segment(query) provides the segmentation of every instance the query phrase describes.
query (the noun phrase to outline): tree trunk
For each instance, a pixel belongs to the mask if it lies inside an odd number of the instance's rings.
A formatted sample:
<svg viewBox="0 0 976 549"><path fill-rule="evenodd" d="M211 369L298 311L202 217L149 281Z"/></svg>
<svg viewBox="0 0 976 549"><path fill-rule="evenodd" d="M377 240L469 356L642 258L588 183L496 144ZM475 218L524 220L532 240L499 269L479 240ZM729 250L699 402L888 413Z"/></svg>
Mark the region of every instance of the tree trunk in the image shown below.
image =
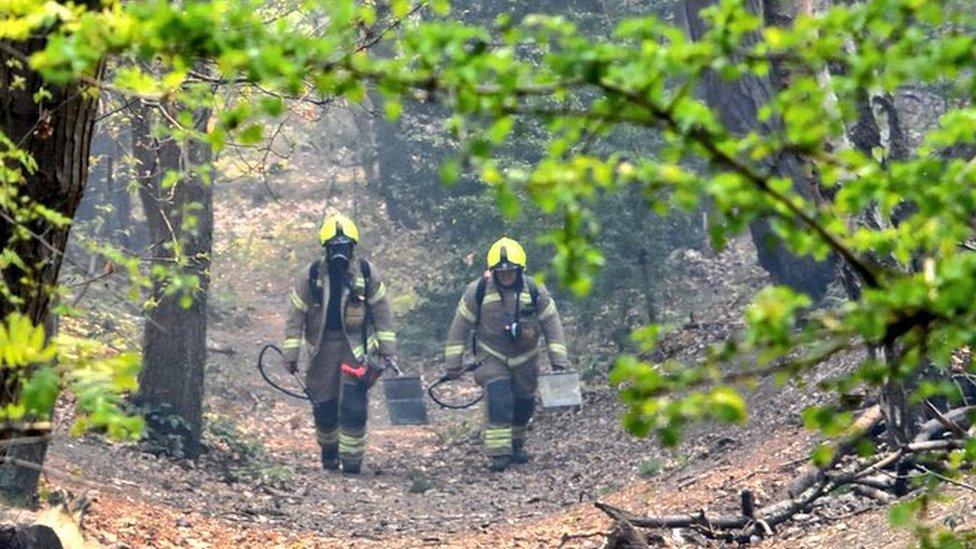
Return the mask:
<svg viewBox="0 0 976 549"><path fill-rule="evenodd" d="M131 211L131 202L127 186L127 171L124 164L118 161L125 155L125 151L111 134L109 129L96 124L90 152L90 168L84 196L79 204L74 217L75 233L76 238L79 227L84 224L85 237L100 244L110 244L127 250L130 246L129 233L134 230ZM83 249L75 243L69 243L69 257L89 264L89 273L100 271L99 261L103 259L101 254Z"/></svg>
<svg viewBox="0 0 976 549"><path fill-rule="evenodd" d="M206 351L206 316L213 219L211 183L200 177L195 169L211 164L211 155L208 144L171 139L157 141L149 137L149 111L143 107L143 124L132 129L138 162L139 193L150 231L152 261L159 264L178 265L176 277L197 279L198 286L188 304L186 292L174 290L169 280L156 281L153 290L153 306L147 310L143 349L143 364L139 378L140 392L138 401L147 407L148 425L156 434L179 443L166 449L190 459L201 451L202 413ZM182 174L173 187L163 188L164 176L173 171ZM197 129L204 129L210 112L196 112Z"/></svg>
<svg viewBox="0 0 976 549"><path fill-rule="evenodd" d="M97 104L96 94L82 93L79 85L57 87L44 82L40 75L28 69L25 59L45 46L44 36L37 36L25 42L3 42L8 48L0 50L0 132L32 156L37 165L35 173L25 173L26 181L19 188L20 193L34 203L44 206L70 219L74 216L85 186L88 171L89 151ZM0 208L0 249L17 255L28 268L7 265L0 276L9 294L0 299L0 321L13 312L22 312L36 324L46 323L50 306L51 291L57 280L68 238L70 227L56 224L42 218L29 220L21 227L30 231L28 238L15 228L12 212ZM20 503L33 501L39 475L35 468L23 467L8 462L0 465L0 497L15 499ZM17 399L19 380L12 372L0 370L0 406L8 405ZM46 442L17 449L18 457L39 465L43 464ZM33 97L43 86L52 96L37 103ZM22 435L9 430L0 433L0 440ZM91 0L79 3L94 9L99 3ZM0 449L4 457L13 457L13 451Z"/></svg>
<svg viewBox="0 0 976 549"><path fill-rule="evenodd" d="M656 304L654 297L655 286L652 275L650 263L647 250L642 249L638 253L638 263L641 275L641 279L644 296L647 319L648 324L656 322L658 317Z"/></svg>
<svg viewBox="0 0 976 549"><path fill-rule="evenodd" d="M94 213L92 234L90 236L93 241L97 243L104 242L111 231L110 225L112 217L110 209L105 207L110 205L112 185L112 160L109 155L100 160L104 167L104 178L100 186L89 185L87 196L92 204ZM93 250L89 256L87 275L93 276L103 267L98 264L102 258L100 253ZM90 181L95 182L99 179L90 173Z"/></svg>
<svg viewBox="0 0 976 549"><path fill-rule="evenodd" d="M375 180L367 182L369 186L382 197L386 205L389 219L411 230L418 230L421 226L408 208L404 206L405 198L400 194L400 190L407 186L404 182L404 174L412 174L415 169L409 156L410 146L400 137L405 130L399 121L390 121L380 116L375 116L368 122L374 135L372 140L375 144ZM408 103L407 108L419 110L429 107L416 103ZM372 94L374 108L383 104L378 94Z"/></svg>
<svg viewBox="0 0 976 549"><path fill-rule="evenodd" d="M702 90L709 105L716 109L723 123L730 132L743 135L754 130L767 134L777 129L778 121L760 122L757 117L758 110L771 99L775 92L772 80L768 77L749 75L734 81L724 80L718 73L710 72L703 77ZM805 292L815 299L819 299L825 294L827 286L836 276L832 259L820 263L809 257L800 257L789 252L785 245L774 233L768 220L759 220L749 226L756 247L760 265L769 273L774 282L787 285L796 290ZM801 160L792 154L782 154L770 161L769 168L778 175L792 180L796 191L807 200L815 200L814 183L806 174ZM698 15L701 9L714 4L716 0L685 0L686 24L692 39L699 39L707 30L704 21ZM748 0L749 6L754 13L764 15L762 0Z"/></svg>
<svg viewBox="0 0 976 549"><path fill-rule="evenodd" d="M107 165L106 181L107 185L106 191L107 197L106 205L110 207L110 213L105 221L106 225L105 233L111 243L124 249L128 249L130 245L129 236L127 232L132 223L131 216L131 203L123 171L118 169L118 165L114 157L110 156L106 159Z"/></svg>

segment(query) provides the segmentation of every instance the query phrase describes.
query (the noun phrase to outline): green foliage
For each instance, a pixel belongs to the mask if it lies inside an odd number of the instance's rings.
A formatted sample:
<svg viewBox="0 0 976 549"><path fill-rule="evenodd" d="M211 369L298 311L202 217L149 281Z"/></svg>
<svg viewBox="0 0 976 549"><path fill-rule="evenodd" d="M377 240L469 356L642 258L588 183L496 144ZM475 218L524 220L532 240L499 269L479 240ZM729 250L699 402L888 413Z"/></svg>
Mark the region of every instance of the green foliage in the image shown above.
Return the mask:
<svg viewBox="0 0 976 549"><path fill-rule="evenodd" d="M51 366L41 366L30 373L23 385L20 395L20 403L25 409L26 415L30 417L47 417L52 410L58 393L60 381L57 374ZM17 416L10 419L19 419Z"/></svg>
<svg viewBox="0 0 976 549"><path fill-rule="evenodd" d="M151 406L141 402L132 411L145 419L145 426L140 442L146 451L155 455L163 455L178 459L187 458L185 448L186 434L190 429L188 423L168 406Z"/></svg>
<svg viewBox="0 0 976 549"><path fill-rule="evenodd" d="M621 390L621 399L629 406L623 420L625 427L638 436L646 436L652 432L658 435L664 444L672 446L679 442L681 430L688 422L711 419L727 423L740 423L746 420L746 406L741 396L732 388L725 386L716 386L705 392L698 392L686 397L679 397L672 394L670 383L681 383L687 386L702 383L701 373L673 362L666 362L654 365L625 355L619 359L609 378L611 384L628 383Z"/></svg>
<svg viewBox="0 0 976 549"><path fill-rule="evenodd" d="M971 546L974 534L970 531L959 531L933 526L931 522L923 519L932 511L931 507L938 503L941 498L930 490L919 496L904 502L895 503L889 511L889 522L894 527L912 531L918 541L918 546L927 549L958 549Z"/></svg>
<svg viewBox="0 0 976 549"><path fill-rule="evenodd" d="M55 357L56 351L54 347L46 343L43 326L36 326L25 316L18 314L11 314L0 327L0 363L6 368L24 368L34 363L51 361Z"/></svg>
<svg viewBox="0 0 976 549"><path fill-rule="evenodd" d="M131 352L120 353L91 339L61 335L55 340L59 350L60 375L67 390L75 395L78 416L71 432L78 434L86 430L104 431L113 439L136 439L142 434L144 423L141 417L129 414L124 410L122 396L134 392L137 388L137 378L140 366L139 353Z"/></svg>
<svg viewBox="0 0 976 549"><path fill-rule="evenodd" d="M14 375L8 377L16 386L13 391L19 397L0 411L0 420L49 420L57 397L62 388L75 395L76 421L72 431L94 430L105 431L110 437L118 439L138 437L142 429L142 418L128 416L122 411L120 395L135 390L139 365L138 356L131 353L118 354L92 340L60 336L52 341L46 341L43 326L34 326L25 316L14 313L0 325L0 367Z"/></svg>

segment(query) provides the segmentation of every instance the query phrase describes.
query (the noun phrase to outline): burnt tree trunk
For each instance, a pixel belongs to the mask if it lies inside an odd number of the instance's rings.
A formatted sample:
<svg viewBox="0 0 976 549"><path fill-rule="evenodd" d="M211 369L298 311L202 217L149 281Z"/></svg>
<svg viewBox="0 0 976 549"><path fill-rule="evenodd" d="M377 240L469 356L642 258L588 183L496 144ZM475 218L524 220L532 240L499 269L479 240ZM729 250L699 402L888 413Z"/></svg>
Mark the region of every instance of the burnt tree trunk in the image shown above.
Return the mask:
<svg viewBox="0 0 976 549"><path fill-rule="evenodd" d="M33 173L25 173L26 181L18 187L20 193L34 203L48 208L70 219L74 216L84 190L88 168L90 143L96 114L97 98L95 94L82 92L80 85L53 86L43 81L42 77L28 68L25 59L45 46L45 37L37 36L25 42L4 42L5 48L0 49L0 131L16 145L30 154L38 167ZM0 207L0 249L18 256L25 266L6 265L0 274L8 294L0 298L0 321L15 311L24 314L36 324L51 325L48 316L52 296L51 291L56 284L71 227L53 223L41 217L21 223L14 221L15 213ZM19 504L31 504L36 493L39 476L38 467L21 467L12 462L16 458L41 466L46 452L46 442L0 449L5 461L0 466L0 497ZM0 369L0 406L8 405L17 399L21 378L13 371ZM0 433L0 439L10 439L24 434L8 428ZM43 86L52 96L39 102L33 97ZM80 2L88 8L97 7L98 1Z"/></svg>
<svg viewBox="0 0 976 549"><path fill-rule="evenodd" d="M716 109L725 127L734 134L743 135L754 130L767 134L777 130L778 121L758 121L758 110L776 94L773 82L769 77L747 75L735 81L724 80L718 73L710 72L703 77L702 92L709 105ZM760 265L769 273L774 282L787 285L796 290L805 292L815 299L820 299L836 276L833 259L819 262L811 257L802 257L792 254L774 233L768 220L759 220L749 226L756 247ZM808 176L801 160L793 154L780 154L769 162L769 168L777 175L792 180L795 191L808 200L815 200L815 182ZM691 37L697 40L705 34L707 27L699 15L700 10L714 4L716 0L685 0L686 23ZM753 13L764 15L763 0L747 0Z"/></svg>
<svg viewBox="0 0 976 549"><path fill-rule="evenodd" d="M372 133L372 141L375 145L375 152L372 156L375 160L374 180L367 182L371 189L382 197L387 208L387 212L391 220L411 230L418 230L421 226L411 211L404 203L409 201L410 196L402 191L411 187L404 181L405 175L411 176L418 170L410 156L410 146L403 137L409 130L403 126L402 121L388 121L382 115L371 116L368 123ZM379 95L375 93L371 95L373 107L383 106ZM418 103L409 103L410 108L419 110L430 107Z"/></svg>
<svg viewBox="0 0 976 549"><path fill-rule="evenodd" d="M936 382L949 381L949 375L932 366L927 357L922 359L922 365L907 376L894 375L903 359L903 345L893 342L870 350L871 355L877 360L885 364L892 373L882 387L880 402L889 438L898 444L906 444L912 441L917 433L918 426L928 419L930 413L924 401L920 402L912 397L924 379ZM898 112L889 96L872 97L866 90L860 90L855 99L857 119L848 129L847 135L852 147L867 156L872 156L877 148L886 151L885 163L906 159L909 153L907 141ZM899 224L898 214L910 211L914 205L902 204L891 218L884 215L878 207L873 206L862 212L857 222L875 230L882 230ZM871 260L894 271L917 271L921 268L917 260L902 266L893 257L872 255ZM852 273L845 273L845 288L852 299L858 299L863 287ZM872 100L880 102L881 112L886 118L879 118L872 106ZM881 129L882 122L888 127L888 138L884 139Z"/></svg>
<svg viewBox="0 0 976 549"><path fill-rule="evenodd" d="M143 346L143 365L139 377L140 394L137 400L147 408L148 424L155 434L177 440L179 445L167 450L192 458L201 451L202 413L206 351L206 313L213 226L212 185L198 172L212 163L208 144L172 139L155 140L149 134L150 112L143 107L141 124L134 124L133 135L140 197L149 226L151 245L151 260L156 264L176 266L176 277L196 280L199 286L189 295L172 284L172 280L157 280L154 284L151 307L147 310ZM206 127L209 111L195 113L198 130ZM178 172L180 176L172 187L164 185L166 172Z"/></svg>
<svg viewBox="0 0 976 549"><path fill-rule="evenodd" d="M641 284L644 296L646 316L648 325L658 321L657 307L654 297L655 284L651 271L651 265L648 251L642 248L638 253L638 263L641 276Z"/></svg>

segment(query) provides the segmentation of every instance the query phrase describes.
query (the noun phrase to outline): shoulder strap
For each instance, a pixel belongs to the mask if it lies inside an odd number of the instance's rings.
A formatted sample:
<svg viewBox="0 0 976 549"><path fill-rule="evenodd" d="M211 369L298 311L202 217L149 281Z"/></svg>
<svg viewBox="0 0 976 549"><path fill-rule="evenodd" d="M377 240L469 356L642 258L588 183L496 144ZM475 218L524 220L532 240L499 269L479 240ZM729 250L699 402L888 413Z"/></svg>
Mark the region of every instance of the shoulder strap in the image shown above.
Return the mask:
<svg viewBox="0 0 976 549"><path fill-rule="evenodd" d="M371 279L371 268L368 262L364 259L360 259L360 270L365 282L367 288Z"/></svg>
<svg viewBox="0 0 976 549"><path fill-rule="evenodd" d="M474 327L472 331L472 353L476 353L476 334L477 328L480 323L482 311L482 304L485 297L487 286L487 277L482 276L477 285L475 297L476 301L476 310Z"/></svg>
<svg viewBox="0 0 976 549"><path fill-rule="evenodd" d="M321 304L322 295L321 292L317 292L317 285L319 274L319 269L320 261L316 260L311 265L309 270L308 283L309 294L314 302L317 304Z"/></svg>
<svg viewBox="0 0 976 549"><path fill-rule="evenodd" d="M487 278L483 276L479 281L476 290L475 298L476 300L476 315L475 326L479 323L481 318L482 306L486 294L487 282Z"/></svg>
<svg viewBox="0 0 976 549"><path fill-rule="evenodd" d="M360 259L360 271L364 280L364 296L365 318L362 327L362 341L364 354L368 355L369 350L368 341L368 331L369 327L372 323L372 309L369 301L368 292L371 281L371 267L365 259Z"/></svg>
<svg viewBox="0 0 976 549"><path fill-rule="evenodd" d="M536 310L536 314L538 314L537 305L540 293L537 285L528 278L526 281L529 290L532 307Z"/></svg>

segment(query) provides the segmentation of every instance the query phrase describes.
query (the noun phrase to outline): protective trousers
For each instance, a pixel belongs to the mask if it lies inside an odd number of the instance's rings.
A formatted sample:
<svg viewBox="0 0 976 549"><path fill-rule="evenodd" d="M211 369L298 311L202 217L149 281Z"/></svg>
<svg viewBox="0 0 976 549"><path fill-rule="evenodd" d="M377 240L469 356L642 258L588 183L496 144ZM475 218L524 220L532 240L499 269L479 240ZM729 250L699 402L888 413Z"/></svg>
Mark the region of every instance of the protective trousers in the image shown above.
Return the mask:
<svg viewBox="0 0 976 549"><path fill-rule="evenodd" d="M307 389L312 400L317 440L323 450L323 457L330 458L338 457L345 466L356 466L361 464L365 448L365 433L367 418L367 387L358 379L340 370L343 363L358 367L345 334L340 331L328 331L323 334L319 350L311 362L306 378Z"/></svg>
<svg viewBox="0 0 976 549"><path fill-rule="evenodd" d="M527 426L534 412L535 396L538 380L538 365L536 359L511 367L498 358L489 356L474 373L476 382L485 389L485 414L484 445L488 456L511 456L514 448L521 448L525 443Z"/></svg>

